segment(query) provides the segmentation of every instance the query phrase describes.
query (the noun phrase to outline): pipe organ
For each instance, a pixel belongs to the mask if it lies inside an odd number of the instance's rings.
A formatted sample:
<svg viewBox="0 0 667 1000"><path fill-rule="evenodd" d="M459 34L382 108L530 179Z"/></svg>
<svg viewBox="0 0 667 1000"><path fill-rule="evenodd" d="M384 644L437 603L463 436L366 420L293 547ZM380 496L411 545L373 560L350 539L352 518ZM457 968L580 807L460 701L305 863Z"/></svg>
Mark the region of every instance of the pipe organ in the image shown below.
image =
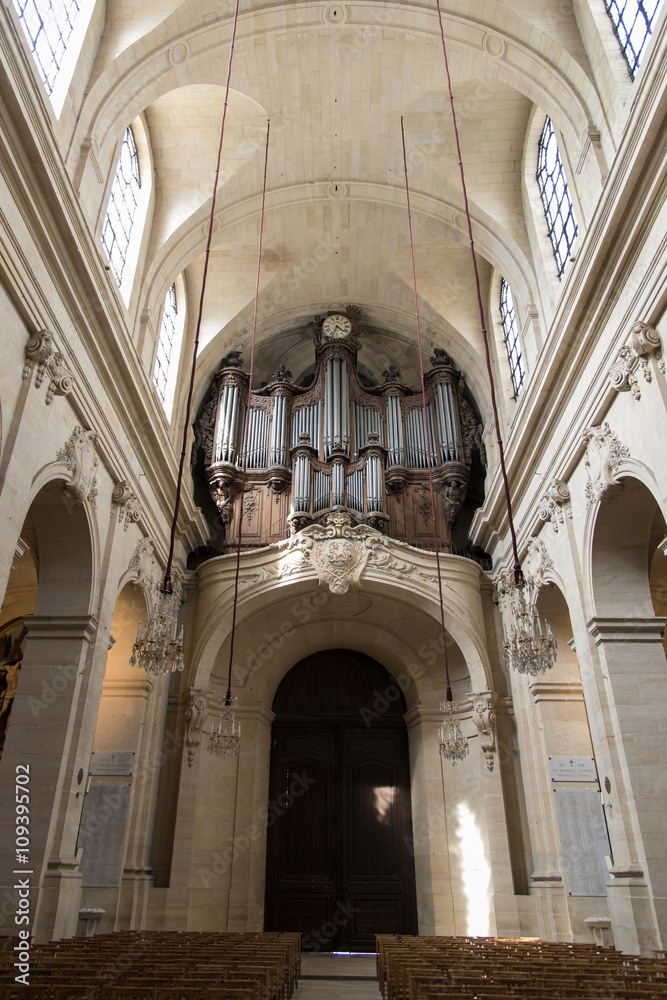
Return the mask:
<svg viewBox="0 0 667 1000"><path fill-rule="evenodd" d="M436 496L437 531L445 549L451 542L451 530L466 495L473 446L483 451L480 425L471 406L462 393L462 377L444 351L436 349L426 376L427 427L424 418L422 395L402 382L398 369L391 364L381 384L364 387L357 374L360 310L350 305L345 314L333 312L310 323L316 351L316 373L308 388L297 385L282 364L266 386L252 391L237 351L224 359L214 378L211 392L195 428L196 441L203 449L210 492L226 527L226 546L237 545L241 519L244 545L268 545L325 518L333 510L345 509L356 523L364 523L405 542L428 546L432 538L432 511L428 472L430 450ZM241 497L245 437L247 433L247 471L245 489Z"/></svg>

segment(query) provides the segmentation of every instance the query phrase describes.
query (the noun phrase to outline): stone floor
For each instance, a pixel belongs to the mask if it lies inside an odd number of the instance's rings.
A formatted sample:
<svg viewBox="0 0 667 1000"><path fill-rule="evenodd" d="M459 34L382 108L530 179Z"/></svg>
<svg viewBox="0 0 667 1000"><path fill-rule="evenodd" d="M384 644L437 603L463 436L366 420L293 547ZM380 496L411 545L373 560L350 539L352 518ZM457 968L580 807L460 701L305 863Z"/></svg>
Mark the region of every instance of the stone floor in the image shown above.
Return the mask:
<svg viewBox="0 0 667 1000"><path fill-rule="evenodd" d="M376 955L361 956L310 955L304 954L302 958L302 973L299 986L294 995L294 1000L381 1000L376 977Z"/></svg>

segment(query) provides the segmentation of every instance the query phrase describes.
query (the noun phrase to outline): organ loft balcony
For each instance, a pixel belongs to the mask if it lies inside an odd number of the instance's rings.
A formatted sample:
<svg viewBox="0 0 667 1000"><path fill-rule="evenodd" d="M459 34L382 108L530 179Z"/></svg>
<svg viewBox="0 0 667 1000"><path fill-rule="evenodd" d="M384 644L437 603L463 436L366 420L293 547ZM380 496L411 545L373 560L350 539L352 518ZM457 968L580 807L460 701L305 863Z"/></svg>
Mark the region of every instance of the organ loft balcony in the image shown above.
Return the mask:
<svg viewBox="0 0 667 1000"><path fill-rule="evenodd" d="M434 516L440 550L485 561L485 554L471 550L466 532L475 508L482 502L485 456L480 417L460 370L443 350L435 349L425 376L426 418L422 391L403 382L398 367L391 363L374 385L360 376L357 360L362 341L373 335L360 326L360 309L349 305L346 310L315 317L307 328L313 344L315 371L309 385L298 384L282 362L260 388L250 387L242 356L236 351L221 360L195 424L194 475L211 521L215 522L209 555L221 554L237 547L255 548L283 540L311 524L325 523L331 513L346 512L354 524L364 524L392 538L422 548L434 548ZM430 488L429 463L432 469L434 491ZM244 484L244 452L247 456Z"/></svg>

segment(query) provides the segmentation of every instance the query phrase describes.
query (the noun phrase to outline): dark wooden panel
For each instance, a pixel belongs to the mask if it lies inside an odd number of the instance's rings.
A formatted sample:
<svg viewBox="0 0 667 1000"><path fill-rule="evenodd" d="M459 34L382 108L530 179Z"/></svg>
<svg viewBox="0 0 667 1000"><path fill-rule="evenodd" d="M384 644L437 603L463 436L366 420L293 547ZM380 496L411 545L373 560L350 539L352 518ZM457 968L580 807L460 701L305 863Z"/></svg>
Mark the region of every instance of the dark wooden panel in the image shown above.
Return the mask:
<svg viewBox="0 0 667 1000"><path fill-rule="evenodd" d="M273 704L276 715L271 763L270 796L277 808L275 822L270 824L267 848L266 930L301 930L304 950L375 950L374 934L417 932L413 861L407 845L410 841L410 800L407 734L402 716L406 708L399 688L395 688L388 709L376 724L369 727L359 711L360 699L369 706L396 682L377 662L350 651L334 650L303 661L286 676Z"/></svg>

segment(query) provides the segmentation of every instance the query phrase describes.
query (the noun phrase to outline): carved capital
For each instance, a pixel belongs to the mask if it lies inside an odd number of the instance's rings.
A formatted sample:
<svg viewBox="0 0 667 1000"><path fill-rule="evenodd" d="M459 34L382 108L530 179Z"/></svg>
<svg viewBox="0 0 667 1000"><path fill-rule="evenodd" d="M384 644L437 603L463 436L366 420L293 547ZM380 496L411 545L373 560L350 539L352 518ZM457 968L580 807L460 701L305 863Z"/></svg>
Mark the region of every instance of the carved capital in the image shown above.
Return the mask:
<svg viewBox="0 0 667 1000"><path fill-rule="evenodd" d="M51 403L54 395L65 396L72 390L74 383L74 375L65 365L64 358L55 348L53 336L49 331L44 330L30 339L25 349L25 360L22 375L23 380L30 378L32 371L36 369L35 385L38 389L47 377L49 382L45 399L47 406Z"/></svg>
<svg viewBox="0 0 667 1000"><path fill-rule="evenodd" d="M185 742L187 749L187 757L188 767L192 769L195 759L197 750L200 745L203 726L207 716L208 700L208 692L198 688L190 688L185 712L186 730Z"/></svg>
<svg viewBox="0 0 667 1000"><path fill-rule="evenodd" d="M496 708L497 696L495 692L486 691L479 693L472 693L470 697L472 702L472 718L480 738L480 745L486 759L487 767L491 773L494 769L494 754L496 750Z"/></svg>
<svg viewBox="0 0 667 1000"><path fill-rule="evenodd" d="M125 532L130 523L136 523L140 521L143 515L143 510L132 489L127 481L121 481L114 486L112 496L111 517L118 511L118 522L123 524Z"/></svg>
<svg viewBox="0 0 667 1000"><path fill-rule="evenodd" d="M72 504L82 503L87 500L94 505L97 494L97 488L96 477L99 461L95 453L95 446L98 440L97 435L92 431L76 426L65 446L57 452L57 460L66 463L71 475L70 481L64 490L66 501Z"/></svg>
<svg viewBox="0 0 667 1000"><path fill-rule="evenodd" d="M586 471L586 481L585 494L589 506L597 502L608 502L615 496L622 492L623 488L616 474L623 459L629 457L629 449L621 443L606 421L600 426L589 427L584 433L583 438L586 443L585 465Z"/></svg>
<svg viewBox="0 0 667 1000"><path fill-rule="evenodd" d="M563 480L553 479L549 482L545 495L540 499L537 513L541 520L551 522L554 533L558 533L559 526L563 524L565 516L572 518L569 487Z"/></svg>

